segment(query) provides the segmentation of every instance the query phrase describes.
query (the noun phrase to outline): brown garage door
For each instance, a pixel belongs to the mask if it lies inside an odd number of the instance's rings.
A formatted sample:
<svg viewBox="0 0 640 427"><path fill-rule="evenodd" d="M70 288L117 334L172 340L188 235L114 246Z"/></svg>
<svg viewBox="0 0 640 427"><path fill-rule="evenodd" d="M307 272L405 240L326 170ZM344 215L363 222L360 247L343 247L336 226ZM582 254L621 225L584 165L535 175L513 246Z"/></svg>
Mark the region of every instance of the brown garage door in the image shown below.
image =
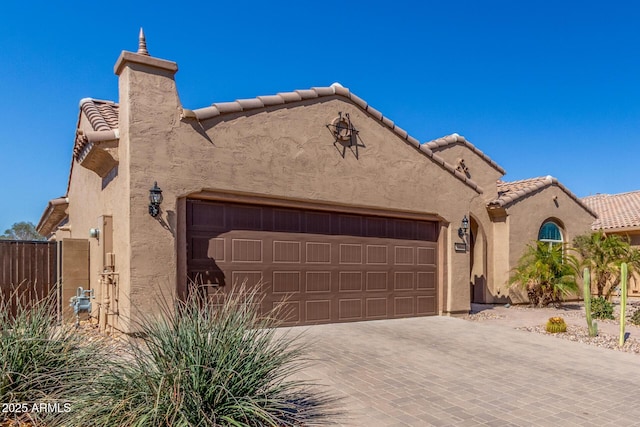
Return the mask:
<svg viewBox="0 0 640 427"><path fill-rule="evenodd" d="M311 324L432 315L437 314L437 222L286 208L206 201L187 200L188 275L198 282L217 284L227 288L246 279L251 285L262 279L265 283L266 296L262 307L266 310L286 298L287 324Z"/></svg>

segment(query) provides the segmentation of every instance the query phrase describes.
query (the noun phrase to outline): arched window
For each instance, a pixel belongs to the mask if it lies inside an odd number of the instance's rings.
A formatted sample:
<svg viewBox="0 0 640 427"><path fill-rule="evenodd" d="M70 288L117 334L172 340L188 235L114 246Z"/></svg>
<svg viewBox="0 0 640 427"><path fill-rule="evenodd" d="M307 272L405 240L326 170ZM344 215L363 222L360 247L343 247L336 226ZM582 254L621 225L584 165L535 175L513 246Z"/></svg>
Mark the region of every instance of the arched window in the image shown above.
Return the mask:
<svg viewBox="0 0 640 427"><path fill-rule="evenodd" d="M538 241L548 242L552 244L562 243L563 239L561 231L558 225L551 221L546 221L540 229L538 237Z"/></svg>

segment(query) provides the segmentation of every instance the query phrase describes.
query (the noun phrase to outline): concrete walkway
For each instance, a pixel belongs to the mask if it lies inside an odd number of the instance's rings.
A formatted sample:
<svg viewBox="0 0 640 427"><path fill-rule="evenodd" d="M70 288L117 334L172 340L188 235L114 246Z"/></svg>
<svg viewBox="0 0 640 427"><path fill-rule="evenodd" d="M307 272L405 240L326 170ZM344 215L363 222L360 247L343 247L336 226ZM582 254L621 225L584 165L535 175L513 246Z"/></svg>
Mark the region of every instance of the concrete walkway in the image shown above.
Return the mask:
<svg viewBox="0 0 640 427"><path fill-rule="evenodd" d="M303 340L313 343L310 357L315 360L296 377L313 380L327 386L326 390L341 398L345 414L340 421L343 426L474 426L479 425L502 426L571 426L640 425L640 356L595 347L501 326L444 317L428 317L289 328L289 332L298 333L304 331Z"/></svg>

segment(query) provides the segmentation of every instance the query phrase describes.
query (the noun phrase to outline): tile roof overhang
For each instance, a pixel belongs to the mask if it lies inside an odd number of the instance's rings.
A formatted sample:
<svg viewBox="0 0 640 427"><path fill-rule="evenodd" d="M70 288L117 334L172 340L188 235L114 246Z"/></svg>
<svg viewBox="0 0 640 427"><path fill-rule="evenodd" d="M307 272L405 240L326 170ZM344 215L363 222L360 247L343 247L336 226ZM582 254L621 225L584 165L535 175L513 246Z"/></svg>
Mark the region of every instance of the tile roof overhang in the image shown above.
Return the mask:
<svg viewBox="0 0 640 427"><path fill-rule="evenodd" d="M496 170L505 176L506 171L488 156L467 140L462 136L461 136L456 133L453 134L436 139L425 143L426 146L433 151L437 151L438 149L458 144L464 145L480 157Z"/></svg>
<svg viewBox="0 0 640 427"><path fill-rule="evenodd" d="M241 99L231 102L215 103L208 107L193 110L183 109L182 115L183 119L192 119L203 121L227 114L243 112L276 106L282 106L293 103L307 100L334 97L342 98L354 104L369 115L384 125L402 139L414 146L417 150L478 193L482 194L483 190L479 185L431 150L426 144L422 144L416 139L362 99L354 94L348 89L337 83L335 83L328 87L314 87L310 89L279 93L275 95L261 96L249 99Z"/></svg>
<svg viewBox="0 0 640 427"><path fill-rule="evenodd" d="M587 205L597 213L599 217L592 223L592 230L631 231L640 230L640 191L634 191L630 192L610 195L608 194L597 194L592 196L588 196L582 199L583 203Z"/></svg>
<svg viewBox="0 0 640 427"><path fill-rule="evenodd" d="M41 235L46 236L50 235L67 216L67 212L66 211L69 204L67 197L61 197L49 201L47 207L43 213L41 218L36 228L36 229Z"/></svg>
<svg viewBox="0 0 640 427"><path fill-rule="evenodd" d="M118 156L117 151L119 139L118 118L118 105L110 101L95 100L90 98L80 100L80 113L85 115L92 129L88 131L80 129L80 116L73 152L74 159L83 166L103 177L118 164Z"/></svg>
<svg viewBox="0 0 640 427"><path fill-rule="evenodd" d="M497 186L498 197L487 204L487 209L504 209L545 188L551 186L557 186L587 212L595 218L597 217L596 212L578 198L554 177L550 176L539 177L509 182L498 181Z"/></svg>

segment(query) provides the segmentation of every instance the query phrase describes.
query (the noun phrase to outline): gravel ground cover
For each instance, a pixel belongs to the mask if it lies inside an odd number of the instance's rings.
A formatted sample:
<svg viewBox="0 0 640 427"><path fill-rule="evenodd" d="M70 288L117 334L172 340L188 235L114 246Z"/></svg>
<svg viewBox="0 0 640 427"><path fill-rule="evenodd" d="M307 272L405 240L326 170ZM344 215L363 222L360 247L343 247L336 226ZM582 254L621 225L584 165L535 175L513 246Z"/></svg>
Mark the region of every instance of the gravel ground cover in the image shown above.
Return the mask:
<svg viewBox="0 0 640 427"><path fill-rule="evenodd" d="M619 304L615 304L614 314L615 320L593 319L598 323L599 329L598 337L589 337L583 304L579 303L571 303L559 308L532 308L525 305L497 306L479 305L480 309L464 317L467 321L484 322L511 325L515 319L527 324L523 326L518 326L514 329L552 336L558 339L563 339L583 343L597 347L636 354L640 354L640 328L630 323L630 317L636 310L640 310L640 301L634 301L628 304L626 330L629 336L622 347L619 346L618 323L620 308ZM545 329L545 323L548 318L556 316L563 317L567 322L567 331L563 333L548 333ZM581 321L585 326L580 326Z"/></svg>

